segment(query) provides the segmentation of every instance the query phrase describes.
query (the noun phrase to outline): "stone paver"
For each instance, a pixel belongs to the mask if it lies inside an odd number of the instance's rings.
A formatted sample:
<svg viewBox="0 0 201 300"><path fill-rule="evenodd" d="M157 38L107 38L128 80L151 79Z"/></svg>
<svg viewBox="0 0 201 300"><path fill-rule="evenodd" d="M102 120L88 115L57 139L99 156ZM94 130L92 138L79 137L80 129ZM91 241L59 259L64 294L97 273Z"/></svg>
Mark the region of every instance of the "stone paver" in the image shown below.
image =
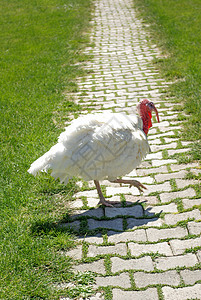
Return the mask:
<svg viewBox="0 0 201 300"><path fill-rule="evenodd" d="M131 252L131 255L136 256L140 256L141 254L148 253L158 253L163 255L170 256L172 255L172 252L170 247L167 242L165 242L154 244L142 244L132 243L132 242L128 244L128 247Z"/></svg>
<svg viewBox="0 0 201 300"><path fill-rule="evenodd" d="M182 255L178 256L166 257L157 258L155 262L156 262L156 268L160 270L164 270L173 269L177 267L191 267L195 266L198 262L196 255L194 254L188 253L190 254Z"/></svg>
<svg viewBox="0 0 201 300"><path fill-rule="evenodd" d="M148 241L153 242L155 242L163 239L172 238L182 238L188 235L187 229L180 227L176 227L174 228L159 229L153 228L146 229L147 237L148 237Z"/></svg>
<svg viewBox="0 0 201 300"><path fill-rule="evenodd" d="M159 174L155 175L155 180L158 182L160 182L172 179L173 178L184 178L186 176L187 172L186 170L181 170L181 171L173 173L161 174Z"/></svg>
<svg viewBox="0 0 201 300"><path fill-rule="evenodd" d="M140 197L138 196L128 195L124 195L126 202L127 205L132 205L130 204L135 203L139 201L143 203L144 202L148 204L154 205L159 203L159 201L157 197L155 196L147 196L141 195Z"/></svg>
<svg viewBox="0 0 201 300"><path fill-rule="evenodd" d="M83 217L85 216L90 217L95 217L100 218L104 216L104 213L102 208L96 208L98 209L82 210L76 210L73 214L72 219Z"/></svg>
<svg viewBox="0 0 201 300"><path fill-rule="evenodd" d="M141 169L137 169L137 174L140 176L145 176L149 174L152 174L157 173L155 174L162 173L168 173L168 171L167 166L162 166L157 168Z"/></svg>
<svg viewBox="0 0 201 300"><path fill-rule="evenodd" d="M77 265L73 268L77 271L85 272L86 271L97 272L95 273L105 274L104 260L102 259L99 260L91 263L88 263Z"/></svg>
<svg viewBox="0 0 201 300"><path fill-rule="evenodd" d="M142 288L151 285L155 285L159 284L163 285L178 286L180 283L180 277L176 270L172 270L174 271L169 271L161 273L152 273L136 272L134 275L134 277L135 283L138 288Z"/></svg>
<svg viewBox="0 0 201 300"><path fill-rule="evenodd" d="M80 221L73 221L75 222L65 223L60 224L60 227L63 228L68 229L72 229L76 231L78 231L80 227Z"/></svg>
<svg viewBox="0 0 201 300"><path fill-rule="evenodd" d="M136 270L153 271L154 269L154 268L152 260L149 256L147 256L137 259L131 259L127 260L116 257L111 258L112 266L111 270L113 273L118 272L124 270Z"/></svg>
<svg viewBox="0 0 201 300"><path fill-rule="evenodd" d="M88 224L89 230L93 230L99 228L103 228L114 229L123 230L123 226L122 219L120 218L112 220L100 220L90 219L88 220Z"/></svg>
<svg viewBox="0 0 201 300"><path fill-rule="evenodd" d="M182 202L185 210L186 209L193 208L194 206L198 206L201 205L201 199L182 199Z"/></svg>
<svg viewBox="0 0 201 300"><path fill-rule="evenodd" d="M115 276L100 277L96 277L96 285L97 287L102 286L116 286L124 288L130 288L131 286L129 275L128 273L122 273L122 274Z"/></svg>
<svg viewBox="0 0 201 300"><path fill-rule="evenodd" d="M174 255L178 255L184 253L186 249L189 249L197 247L201 247L201 237L199 237L199 238L183 240L174 240L170 241L170 244L173 251Z"/></svg>
<svg viewBox="0 0 201 300"><path fill-rule="evenodd" d="M150 185L146 191L145 190L144 195L149 195L150 193L157 192L171 191L171 186L169 182L166 182L161 184L155 185Z"/></svg>
<svg viewBox="0 0 201 300"><path fill-rule="evenodd" d="M66 252L64 252L64 254L73 258L74 259L81 259L82 257L82 246L80 245L76 247L76 248Z"/></svg>
<svg viewBox="0 0 201 300"><path fill-rule="evenodd" d="M180 189L186 187L190 185L194 185L199 183L199 181L197 180L188 180L180 179L176 179L176 184L178 189Z"/></svg>
<svg viewBox="0 0 201 300"><path fill-rule="evenodd" d="M125 244L118 244L114 246L99 246L99 247L92 245L89 246L88 253L88 257L94 257L98 255L113 254L119 254L123 256L127 254L127 249Z"/></svg>
<svg viewBox="0 0 201 300"><path fill-rule="evenodd" d="M127 219L128 229L135 229L139 226L153 227L152 226L158 227L162 226L163 223L161 219L157 218L143 219L139 219L129 218Z"/></svg>
<svg viewBox="0 0 201 300"><path fill-rule="evenodd" d="M187 228L188 226L189 233L193 235L197 235L201 234L201 222L189 222Z"/></svg>
<svg viewBox="0 0 201 300"><path fill-rule="evenodd" d="M166 213L174 213L178 212L177 207L178 206L174 203L170 203L172 204L165 205L151 206L149 206L146 208L145 215L150 216L155 215L153 214L163 213L161 212Z"/></svg>
<svg viewBox="0 0 201 300"><path fill-rule="evenodd" d="M199 210L197 209L187 212L175 214L169 214L165 215L165 223L169 225L173 225L184 220L192 219L199 220L201 219L201 215Z"/></svg>
<svg viewBox="0 0 201 300"><path fill-rule="evenodd" d="M106 207L105 210L105 214L106 216L111 218L115 217L119 215L123 215L132 216L136 218L139 218L143 216L143 210L141 205L137 205L130 207L114 208Z"/></svg>
<svg viewBox="0 0 201 300"><path fill-rule="evenodd" d="M181 191L176 192L164 193L160 194L161 203L162 202L168 202L177 198L185 198L189 197L192 198L197 195L196 194L195 190L192 188L188 188L188 189Z"/></svg>
<svg viewBox="0 0 201 300"><path fill-rule="evenodd" d="M197 281L201 281L201 270L192 270L194 271L188 270L182 270L180 273L180 274L182 277L186 285L192 285L196 283Z"/></svg>
<svg viewBox="0 0 201 300"><path fill-rule="evenodd" d="M123 291L119 289L113 289L113 299L116 300L124 300L122 299L131 300L135 299L140 300L149 300L153 299L156 300L160 299L158 297L157 289L155 288L148 288L147 290L141 291Z"/></svg>
<svg viewBox="0 0 201 300"><path fill-rule="evenodd" d="M171 299L178 300L195 299L201 299L201 284L197 284L191 287L185 287L176 289L169 287L163 287L162 290L164 295L164 299L167 300L173 300Z"/></svg>
<svg viewBox="0 0 201 300"><path fill-rule="evenodd" d="M96 236L94 235L95 236L90 236L78 237L79 242L80 241L82 241L92 244L102 244L103 242L103 236L102 238L101 234L97 234Z"/></svg>
<svg viewBox="0 0 201 300"><path fill-rule="evenodd" d="M114 300L131 299L143 300L160 299L166 300L201 299L201 286L199 282L201 275L198 263L201 262L201 236L201 214L199 208L201 201L196 195L194 184L199 184L198 180L187 180L186 176L189 171L196 175L200 174L201 170L198 162L181 164L171 155L187 153L191 150L191 144L186 141L178 140L178 135L174 136L175 131L181 132L182 122L177 120L178 111L174 110L174 99L168 99L165 93L170 83L166 82L152 63L153 59L161 56L157 46L152 43L147 29L141 20L137 18L133 0L95 0L91 31L91 43L95 47L87 47L84 52L94 57L82 66L88 71L87 77L78 79L79 92L73 94L74 101L84 107L80 114L87 114L89 108L93 113L99 112L103 109L112 112L135 113L136 103L144 97L154 101L159 112L160 123L153 122L153 127L149 130L148 140L150 144L151 151L137 169L127 174L124 178L138 180L147 187L143 195L134 187L112 183L106 180L100 181L108 200L120 202L112 207L98 207L99 203L98 195L92 180L88 184L89 188L75 194L71 203L73 211L70 222L59 225L64 230L69 231L73 230L78 236L78 247L61 254L75 258L76 262L74 268L75 272L94 272L95 280L94 288L110 286L109 298ZM87 299L104 299L103 293L96 293ZM188 248L194 248L194 252L186 253ZM79 180L78 185L83 188L83 181ZM160 292L158 295L157 286Z"/></svg>
<svg viewBox="0 0 201 300"><path fill-rule="evenodd" d="M120 233L112 231L108 231L108 242L114 243L125 242L131 241L146 242L147 240L147 238L146 233L144 229L139 229L137 230L128 232L124 232Z"/></svg>

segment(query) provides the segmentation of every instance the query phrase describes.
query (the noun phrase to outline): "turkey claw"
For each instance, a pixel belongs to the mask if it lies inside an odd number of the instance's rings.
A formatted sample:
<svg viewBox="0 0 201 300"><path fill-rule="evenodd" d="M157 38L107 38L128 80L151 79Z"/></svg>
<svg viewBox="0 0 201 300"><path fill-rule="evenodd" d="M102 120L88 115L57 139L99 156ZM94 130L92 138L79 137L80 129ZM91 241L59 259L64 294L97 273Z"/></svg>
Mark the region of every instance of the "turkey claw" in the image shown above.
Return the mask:
<svg viewBox="0 0 201 300"><path fill-rule="evenodd" d="M143 189L147 189L145 186L138 181L136 180L131 180L130 185L129 187L132 188L130 187L135 186L137 188L139 188L137 189L141 192L145 192L144 191Z"/></svg>

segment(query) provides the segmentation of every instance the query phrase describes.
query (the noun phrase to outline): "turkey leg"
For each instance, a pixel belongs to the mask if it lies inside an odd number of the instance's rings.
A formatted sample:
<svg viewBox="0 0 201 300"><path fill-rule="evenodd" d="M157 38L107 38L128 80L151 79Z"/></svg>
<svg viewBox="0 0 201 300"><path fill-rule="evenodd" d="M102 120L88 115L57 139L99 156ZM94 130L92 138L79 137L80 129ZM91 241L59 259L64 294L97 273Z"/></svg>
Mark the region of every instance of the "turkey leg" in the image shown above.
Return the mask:
<svg viewBox="0 0 201 300"><path fill-rule="evenodd" d="M114 202L111 203L111 202L105 200L104 196L103 196L99 182L100 181L94 180L94 183L96 187L100 200L99 204L100 203L108 207L113 207L112 203L114 204L116 203Z"/></svg>
<svg viewBox="0 0 201 300"><path fill-rule="evenodd" d="M148 189L138 181L137 180L121 179L117 179L113 181L109 181L113 183L117 183L122 184L120 183L126 184L130 184L130 187L133 186L137 187L140 192L143 192L143 189Z"/></svg>

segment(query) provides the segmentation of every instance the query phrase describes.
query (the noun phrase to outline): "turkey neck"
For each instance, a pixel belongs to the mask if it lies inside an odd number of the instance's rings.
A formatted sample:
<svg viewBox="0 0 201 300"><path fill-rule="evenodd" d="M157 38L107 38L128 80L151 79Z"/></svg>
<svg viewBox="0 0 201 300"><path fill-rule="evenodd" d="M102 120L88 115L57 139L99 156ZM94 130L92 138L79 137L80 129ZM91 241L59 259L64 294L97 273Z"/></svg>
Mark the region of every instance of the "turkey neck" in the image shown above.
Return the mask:
<svg viewBox="0 0 201 300"><path fill-rule="evenodd" d="M140 114L143 124L143 130L147 136L150 127L152 127L152 123L151 120L152 116L150 112L146 111L148 112L142 113Z"/></svg>

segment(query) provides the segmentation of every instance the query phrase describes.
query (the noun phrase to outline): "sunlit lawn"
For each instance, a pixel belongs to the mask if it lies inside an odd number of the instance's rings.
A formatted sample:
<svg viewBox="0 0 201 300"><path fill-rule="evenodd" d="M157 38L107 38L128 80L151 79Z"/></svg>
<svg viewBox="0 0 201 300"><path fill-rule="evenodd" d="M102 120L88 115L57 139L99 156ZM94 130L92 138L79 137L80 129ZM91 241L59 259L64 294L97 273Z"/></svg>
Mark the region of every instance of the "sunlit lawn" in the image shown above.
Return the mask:
<svg viewBox="0 0 201 300"><path fill-rule="evenodd" d="M65 96L76 89L75 79L84 73L76 63L86 59L80 50L88 44L88 38L86 33L89 29L90 9L90 0L43 0L39 1L17 0L2 1L0 5L0 75L1 147L0 164L1 168L0 191L0 213L1 217L0 226L1 239L0 244L1 253L0 264L0 299L57 299L58 295L54 283L73 280L70 268L70 260L59 253L73 246L72 235L55 225L67 216L68 211L67 201L78 188L73 181L64 187L47 176L42 176L36 179L26 172L30 163L50 148L55 142L69 113L79 111L81 107L75 104L69 96ZM54 194L65 194L64 200L58 201Z"/></svg>

